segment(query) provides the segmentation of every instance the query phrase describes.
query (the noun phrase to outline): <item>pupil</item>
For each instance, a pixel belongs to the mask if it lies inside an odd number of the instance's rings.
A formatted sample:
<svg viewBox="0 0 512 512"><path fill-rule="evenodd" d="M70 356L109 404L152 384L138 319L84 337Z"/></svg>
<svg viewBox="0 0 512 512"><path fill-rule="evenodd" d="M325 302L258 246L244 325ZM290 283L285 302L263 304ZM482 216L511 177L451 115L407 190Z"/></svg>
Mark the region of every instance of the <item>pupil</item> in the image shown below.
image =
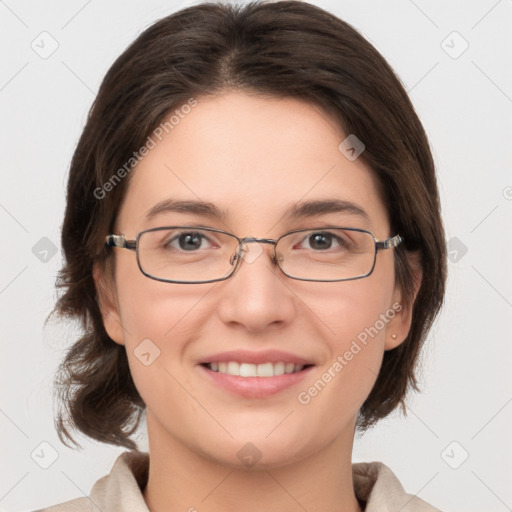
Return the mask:
<svg viewBox="0 0 512 512"><path fill-rule="evenodd" d="M320 234L315 234L310 237L313 243L311 244L313 248L323 249L330 248L331 244L331 243L330 239L327 244L325 242L327 238L324 235Z"/></svg>
<svg viewBox="0 0 512 512"><path fill-rule="evenodd" d="M201 240L201 235L197 233L192 233L194 234L189 234L181 235L179 239L180 245L181 248L187 250L194 249L200 246Z"/></svg>

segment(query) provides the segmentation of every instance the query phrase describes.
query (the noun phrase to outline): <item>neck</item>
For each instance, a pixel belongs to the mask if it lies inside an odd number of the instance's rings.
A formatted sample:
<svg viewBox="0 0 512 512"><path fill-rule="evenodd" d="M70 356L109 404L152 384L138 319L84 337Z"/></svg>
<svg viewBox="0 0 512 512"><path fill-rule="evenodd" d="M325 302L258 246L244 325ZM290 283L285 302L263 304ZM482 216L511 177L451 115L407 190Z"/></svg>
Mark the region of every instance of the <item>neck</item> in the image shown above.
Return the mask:
<svg viewBox="0 0 512 512"><path fill-rule="evenodd" d="M245 469L221 463L191 449L157 427L148 414L148 427L150 460L148 482L143 492L144 499L151 512L167 512L174 510L193 512L217 512L229 510L242 510L246 512L279 512L283 510L302 512L361 512L353 487L351 456L353 440L353 428L347 428L347 432L311 456L283 466L262 469L250 468Z"/></svg>

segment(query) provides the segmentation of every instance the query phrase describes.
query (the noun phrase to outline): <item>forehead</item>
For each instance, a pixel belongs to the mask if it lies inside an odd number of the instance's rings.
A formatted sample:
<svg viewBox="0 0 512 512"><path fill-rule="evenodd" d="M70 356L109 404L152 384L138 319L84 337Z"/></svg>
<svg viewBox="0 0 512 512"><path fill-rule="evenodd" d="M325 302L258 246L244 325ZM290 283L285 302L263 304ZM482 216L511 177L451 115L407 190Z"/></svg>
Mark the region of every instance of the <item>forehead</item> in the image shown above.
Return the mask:
<svg viewBox="0 0 512 512"><path fill-rule="evenodd" d="M237 229L266 229L295 219L289 212L300 203L326 199L355 205L367 213L367 224L359 227L370 227L377 231L386 229L388 216L372 172L360 157L352 162L339 149L340 144L346 137L334 120L322 110L310 104L290 98L268 98L237 92L214 97L198 97L196 106L176 117L173 125L157 137L153 135L154 146L134 168L117 223L127 232L146 228L158 216L152 215L163 202L190 201L208 203L222 213L222 220ZM345 213L354 217L356 208Z"/></svg>

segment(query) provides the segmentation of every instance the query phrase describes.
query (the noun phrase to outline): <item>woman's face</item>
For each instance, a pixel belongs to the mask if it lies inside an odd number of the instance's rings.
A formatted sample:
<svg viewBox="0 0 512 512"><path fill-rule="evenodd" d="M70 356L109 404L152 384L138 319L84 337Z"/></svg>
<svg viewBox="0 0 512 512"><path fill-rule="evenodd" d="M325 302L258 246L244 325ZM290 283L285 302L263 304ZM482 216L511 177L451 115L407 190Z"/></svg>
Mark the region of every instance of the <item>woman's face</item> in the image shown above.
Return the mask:
<svg viewBox="0 0 512 512"><path fill-rule="evenodd" d="M125 346L134 382L146 405L150 443L176 445L223 464L242 466L252 457L262 466L275 467L316 455L336 442L351 449L357 411L371 390L379 372L384 350L396 347L407 335L410 320L400 306L400 292L396 289L392 250L379 251L373 274L363 279L341 282L310 282L290 279L271 263L271 244L248 244L246 258L230 280L204 284L180 284L160 282L144 276L140 271L133 251L115 249L115 306L104 305L104 322L111 338ZM240 236L275 238L291 230L332 225L368 229L381 241L390 236L388 216L371 172L361 158L350 161L338 148L346 136L322 110L294 99L269 99L235 92L215 97L197 98L197 105L163 136L134 170L114 231L132 240L144 229L173 225L199 225L226 230ZM292 363L303 362L311 365L297 373L271 377L232 376L207 369L204 364L213 361L262 364L262 371L280 372L277 362ZM298 203L320 200L340 200L356 204L367 216L348 210L289 219L284 212ZM224 219L165 208L147 215L159 203L172 200L210 203L226 213Z"/></svg>

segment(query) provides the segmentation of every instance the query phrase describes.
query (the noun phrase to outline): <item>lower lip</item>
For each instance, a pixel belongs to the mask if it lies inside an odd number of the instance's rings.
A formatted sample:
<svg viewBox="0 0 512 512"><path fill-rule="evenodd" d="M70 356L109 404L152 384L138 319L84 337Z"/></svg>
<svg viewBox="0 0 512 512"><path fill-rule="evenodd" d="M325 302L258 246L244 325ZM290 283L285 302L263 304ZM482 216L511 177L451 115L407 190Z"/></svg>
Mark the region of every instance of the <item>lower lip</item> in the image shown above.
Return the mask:
<svg viewBox="0 0 512 512"><path fill-rule="evenodd" d="M315 366L310 366L298 372L271 377L243 377L231 375L213 371L203 365L198 365L198 368L215 384L237 395L249 398L264 398L273 395L302 381L310 372Z"/></svg>

